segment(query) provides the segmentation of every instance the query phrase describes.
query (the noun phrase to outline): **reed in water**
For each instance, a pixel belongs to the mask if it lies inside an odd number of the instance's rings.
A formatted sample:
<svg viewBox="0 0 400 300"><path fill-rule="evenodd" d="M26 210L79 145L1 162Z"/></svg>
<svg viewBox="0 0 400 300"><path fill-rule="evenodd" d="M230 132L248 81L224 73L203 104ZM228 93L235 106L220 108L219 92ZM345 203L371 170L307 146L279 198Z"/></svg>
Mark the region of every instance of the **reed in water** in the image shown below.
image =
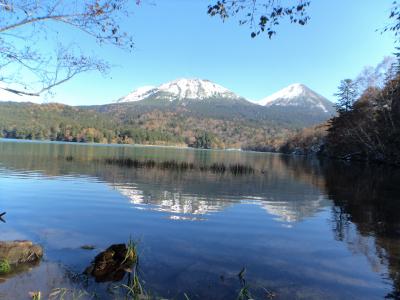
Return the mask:
<svg viewBox="0 0 400 300"><path fill-rule="evenodd" d="M138 160L140 159L123 158L119 158L113 157L111 158L96 159L95 161L106 164L111 165L116 165L120 167L133 168L140 169L138 168L152 169L169 170L182 171L197 170L203 172L211 172L217 174L223 174L228 172L234 175L239 175L254 174L256 170L251 166L238 163L232 164L218 163L214 163L210 165L202 164L198 164L191 162L182 162L174 160L158 161L150 159ZM69 156L65 158L68 161L74 161L74 157Z"/></svg>

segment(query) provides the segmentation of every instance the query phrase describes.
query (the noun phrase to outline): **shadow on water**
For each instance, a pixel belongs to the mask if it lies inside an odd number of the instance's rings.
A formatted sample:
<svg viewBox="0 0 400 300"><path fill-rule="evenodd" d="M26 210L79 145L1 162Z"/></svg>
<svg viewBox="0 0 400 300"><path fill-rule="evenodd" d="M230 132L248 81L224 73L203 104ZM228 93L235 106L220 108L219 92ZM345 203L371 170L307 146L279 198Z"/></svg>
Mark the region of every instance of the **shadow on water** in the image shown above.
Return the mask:
<svg viewBox="0 0 400 300"><path fill-rule="evenodd" d="M332 226L335 238L340 241L346 242L352 250L365 255L375 270L379 269L380 263L388 267L387 279L392 280L393 290L385 296L389 299L400 299L400 170L379 166L351 165L327 163L323 167L326 184L326 191L334 203L332 210ZM357 229L358 237L348 229L352 223Z"/></svg>
<svg viewBox="0 0 400 300"><path fill-rule="evenodd" d="M287 165L292 168L299 179L308 181L323 188L333 203L331 210L331 222L334 239L346 243L352 252L364 255L369 262L373 271L382 272L383 277L389 281L392 286L392 291L385 296L386 299L400 299L400 169L386 166L325 160L311 162L307 159L294 159L288 156L282 158ZM388 268L386 273L382 265Z"/></svg>
<svg viewBox="0 0 400 300"><path fill-rule="evenodd" d="M193 299L234 299L240 290L237 280L237 273L244 264L249 275L245 282L255 299L264 299L266 289L280 299L378 299L384 296L389 299L400 299L400 171L386 167L313 160L297 157L273 155L149 148L81 146L49 144L0 143L0 173L6 178L17 172L20 177L58 179L73 177L79 185L88 184L80 178L95 178L97 182L105 183L129 201L130 206L109 202L68 203L66 199L58 204L67 211L76 204L81 208L107 208L118 214L115 220L80 219L82 229L69 224L66 229L68 233L93 227L87 234L96 234L97 227L104 229L103 235L109 239L138 229L143 230L145 239L151 236L155 241L146 241L155 247L143 253L148 288L168 297L182 299L185 292ZM234 163L248 165L265 172L235 176L229 173L198 172L189 168L183 172L173 172L160 168L141 169L121 167L117 164L104 164L100 160L109 157L131 157L141 161L152 160L158 163L174 160L196 165L230 164ZM341 254L350 256L349 262L363 256L370 270L368 280L351 271L352 267L341 266L329 268L336 259L329 254L316 257L313 248L331 253L320 245L327 242L336 249L342 246ZM178 224L159 221L152 214L146 215L150 222L138 213L133 214L138 220L131 221L130 208L153 211L174 220L210 220L210 225L202 225L198 222L184 223L189 230L186 234ZM92 259L91 254L79 256L79 250L50 250L50 259L69 253L70 258L64 260L78 270ZM382 287L379 282L372 282L377 291L371 296L369 286L360 284L361 288L350 291L351 284L346 281L370 283L375 273L387 287ZM314 261L323 261L327 269L323 280L304 271L320 272L322 267ZM60 212L49 209L47 217L48 226L54 226L53 215L62 216ZM217 222L230 213L236 213L239 207L244 209L225 223ZM329 222L327 230L310 237L315 227L325 227L327 218ZM129 228L108 228L109 224L125 224L142 226ZM91 211L85 218L103 216L103 211ZM82 261L77 267L72 260L76 254ZM342 272L343 284L337 279L335 272ZM287 228L300 227L299 231L282 229L282 224ZM46 264L32 272L41 273ZM254 205L259 208L254 222ZM7 224L13 219L8 209ZM22 222L17 229L28 228ZM28 214L22 209L14 213ZM101 244L105 248L111 241ZM95 194L101 201L103 195ZM22 275L22 283L28 280ZM121 205L121 211L115 209ZM296 250L289 247L301 247ZM29 207L36 212L37 208Z"/></svg>

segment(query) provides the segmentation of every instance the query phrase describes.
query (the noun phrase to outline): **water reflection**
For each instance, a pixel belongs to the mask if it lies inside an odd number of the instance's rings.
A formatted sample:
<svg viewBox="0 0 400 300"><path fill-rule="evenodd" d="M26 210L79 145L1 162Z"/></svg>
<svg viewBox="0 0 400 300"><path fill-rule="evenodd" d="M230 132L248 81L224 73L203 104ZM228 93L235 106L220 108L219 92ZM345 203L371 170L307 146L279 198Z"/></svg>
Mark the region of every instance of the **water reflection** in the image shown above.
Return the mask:
<svg viewBox="0 0 400 300"><path fill-rule="evenodd" d="M386 166L369 165L354 163L348 163L332 161L322 161L318 167L318 172L322 173L323 182L317 182L318 186L322 186L333 203L331 210L332 216L331 221L334 238L339 241L345 242L350 250L355 253L364 255L375 272L381 273L384 279L388 281L394 289L384 297L388 299L400 299L400 170ZM307 167L308 163L303 160L299 159L297 165L302 164L302 170L304 174L297 174L298 178L302 180L311 175L315 176L315 165L311 168ZM293 162L287 157L283 160L289 166L293 166Z"/></svg>
<svg viewBox="0 0 400 300"><path fill-rule="evenodd" d="M40 220L50 228L38 230L28 222L17 220L16 230L29 236L34 234L47 241L65 235L65 248L89 236L96 236L101 227L102 242L107 245L129 235L130 231L125 226L143 234L146 252L144 264L152 288L165 296L177 297L188 290L194 295L193 299L210 298L234 298L237 291L236 273L246 264L251 271L249 280L255 283L255 294L263 297L262 287L272 288L280 299L361 299L400 298L400 171L386 168L310 160L285 156L245 153L126 147L109 147L0 142L0 184L12 184L16 179L37 180L31 188L35 190L43 179L55 181L60 192L53 194L67 197ZM265 172L246 176L221 175L191 171L183 172L123 168L92 162L95 157L125 157L167 159L206 163L225 161L249 164ZM13 213L26 214L37 209L29 201L15 198L22 203L16 205ZM61 242L57 241L49 245L52 258L65 249L53 246ZM54 215L78 222L82 225L60 223ZM14 189L0 186L0 204L11 205L2 198L2 189L8 193ZM75 250L62 261L73 265L73 257L79 253ZM78 199L81 194L93 195L96 199ZM80 159L68 161L64 158L71 155ZM77 216L64 216L73 211ZM142 216L141 211L151 213ZM219 279L223 274L225 281ZM210 285L208 289L201 288Z"/></svg>
<svg viewBox="0 0 400 300"><path fill-rule="evenodd" d="M25 176L31 177L37 172L41 172L48 176L65 176L75 174L94 177L109 184L123 195L127 197L135 207L141 209L145 208L177 214L204 215L220 211L233 204L243 202L261 205L266 212L275 216L277 220L285 222L296 222L313 215L330 204L327 200L313 184L316 177L321 178L286 165L285 158L278 156L266 157L262 155L255 154L249 158L239 153L209 152L188 150L177 153L175 149L161 148L162 155L157 156L154 148L132 148L87 146L77 146L52 144L22 143L0 143L1 158L0 162L8 169L30 172ZM188 171L183 173L165 170L138 170L105 165L97 161L93 162L94 157L117 157L123 155L160 159L173 157L183 161L199 161L210 164L221 161L230 161L249 164L258 169L266 170L263 174L240 176L211 174ZM71 155L79 159L70 162L64 159ZM31 159L20 159L28 154ZM301 181L298 176L304 176Z"/></svg>
<svg viewBox="0 0 400 300"><path fill-rule="evenodd" d="M317 195L311 198L309 196L305 199L300 196L292 201L288 200L284 201L280 200L265 200L260 204L268 213L277 217L275 220L284 222L289 223L295 223L311 217L322 210L325 207L329 205L329 200L323 195Z"/></svg>
<svg viewBox="0 0 400 300"><path fill-rule="evenodd" d="M173 192L164 190L157 193L145 194L143 191L131 186L116 186L115 187L120 193L128 198L135 208L140 209L148 209L175 214L179 214L190 215L190 217L186 216L171 215L171 219L180 220L204 220L201 218L195 216L197 215L206 215L210 213L217 212L222 210L229 205L229 201L203 198L204 197L185 195L178 192Z"/></svg>
<svg viewBox="0 0 400 300"><path fill-rule="evenodd" d="M393 286L393 290L385 296L390 299L400 299L400 174L399 170L383 167L370 167L363 165L352 165L327 163L323 167L327 191L334 203L332 210L332 228L336 239L347 243L352 251L365 255L374 271L382 272L382 265L387 266L388 270L382 274ZM354 225L355 230L351 230Z"/></svg>

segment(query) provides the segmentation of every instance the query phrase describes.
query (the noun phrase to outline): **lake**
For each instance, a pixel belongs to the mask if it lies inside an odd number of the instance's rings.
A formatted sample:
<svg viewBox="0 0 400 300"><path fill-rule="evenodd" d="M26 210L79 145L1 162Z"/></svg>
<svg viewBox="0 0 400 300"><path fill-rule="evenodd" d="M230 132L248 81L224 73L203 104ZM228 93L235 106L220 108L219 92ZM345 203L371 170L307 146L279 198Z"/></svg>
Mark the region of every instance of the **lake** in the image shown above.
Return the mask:
<svg viewBox="0 0 400 300"><path fill-rule="evenodd" d="M102 299L114 299L115 282L97 283L92 279L82 280L80 275L98 253L112 244L125 243L131 238L136 242L140 260L140 279L145 290L156 298L175 299L236 299L243 285L238 275L242 271L247 287L254 299L382 299L400 299L400 171L387 167L292 157L274 154L233 151L214 151L153 147L92 145L0 140L0 211L6 211L6 223L0 223L0 240L29 239L43 246L45 255L41 263L25 272L0 278L0 299L29 299L28 292L39 290L46 296L55 288L84 289ZM237 174L192 170L181 171L156 168L133 168L102 163L102 158L125 158L160 161L174 160L202 165L217 163L249 165L256 171L250 174ZM82 250L81 245L96 245L94 250Z"/></svg>

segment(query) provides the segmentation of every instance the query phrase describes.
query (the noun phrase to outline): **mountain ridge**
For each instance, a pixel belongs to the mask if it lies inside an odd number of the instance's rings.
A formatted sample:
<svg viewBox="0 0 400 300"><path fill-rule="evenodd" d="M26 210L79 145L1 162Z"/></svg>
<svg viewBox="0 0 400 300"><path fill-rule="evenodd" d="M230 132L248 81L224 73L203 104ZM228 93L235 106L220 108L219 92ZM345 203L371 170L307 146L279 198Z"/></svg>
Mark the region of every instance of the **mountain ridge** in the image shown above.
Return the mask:
<svg viewBox="0 0 400 300"><path fill-rule="evenodd" d="M322 114L334 115L334 104L327 99L303 84L299 83L292 84L282 89L277 92L258 101L251 101L218 84L206 79L190 78L182 78L176 80L164 83L157 87L151 86L144 86L136 89L127 95L112 102L117 104L124 103L136 102L144 100L167 101L178 101L184 103L189 101L217 99L222 100L239 100L266 107L287 107L288 109L303 110L309 108L315 114L320 110Z"/></svg>
<svg viewBox="0 0 400 300"><path fill-rule="evenodd" d="M116 103L124 103L145 100L150 98L155 99L172 101L177 100L181 101L186 100L201 100L213 98L221 98L234 99L243 98L226 88L209 80L193 78L182 78L176 80L164 83L157 87L151 86L146 86L140 87L127 95L113 102Z"/></svg>

